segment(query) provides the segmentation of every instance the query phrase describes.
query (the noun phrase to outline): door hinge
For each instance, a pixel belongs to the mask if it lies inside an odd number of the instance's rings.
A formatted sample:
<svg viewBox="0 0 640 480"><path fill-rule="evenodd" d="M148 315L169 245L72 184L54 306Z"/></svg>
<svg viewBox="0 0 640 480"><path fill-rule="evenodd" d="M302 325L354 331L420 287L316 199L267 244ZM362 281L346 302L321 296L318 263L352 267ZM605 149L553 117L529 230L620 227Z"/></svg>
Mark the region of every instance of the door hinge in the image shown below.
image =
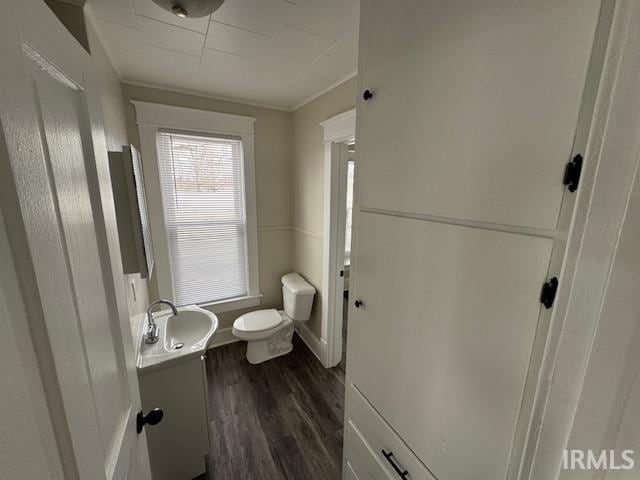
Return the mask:
<svg viewBox="0 0 640 480"><path fill-rule="evenodd" d="M553 277L547 282L543 285L540 297L540 302L548 309L552 307L553 305L558 287L558 281L557 277Z"/></svg>
<svg viewBox="0 0 640 480"><path fill-rule="evenodd" d="M574 192L577 190L581 174L583 159L582 155L578 154L577 153L571 161L567 163L564 176L563 183L565 185L567 185L569 191Z"/></svg>
<svg viewBox="0 0 640 480"><path fill-rule="evenodd" d="M342 277L344 277L344 270L340 270L339 276Z"/></svg>

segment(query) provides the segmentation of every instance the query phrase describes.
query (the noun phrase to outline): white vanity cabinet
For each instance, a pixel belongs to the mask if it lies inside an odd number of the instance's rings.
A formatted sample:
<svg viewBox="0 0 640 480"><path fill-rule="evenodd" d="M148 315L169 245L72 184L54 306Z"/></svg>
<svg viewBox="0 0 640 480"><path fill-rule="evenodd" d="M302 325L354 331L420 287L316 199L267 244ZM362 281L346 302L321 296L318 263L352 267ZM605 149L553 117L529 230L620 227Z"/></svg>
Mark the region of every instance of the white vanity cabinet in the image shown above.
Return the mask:
<svg viewBox="0 0 640 480"><path fill-rule="evenodd" d="M204 473L206 469L206 457L209 453L209 443L207 401L206 356L193 356L188 359L139 372L139 382L141 394L142 408L146 412L158 407L165 412L162 421L158 424L145 429L149 447L150 461L154 480L190 480Z"/></svg>
<svg viewBox="0 0 640 480"><path fill-rule="evenodd" d="M484 2L423 0L361 0L359 92L357 111L358 172L351 288L353 295L349 315L344 478L451 480L506 480L518 430L535 341L541 321L549 313L539 301L543 283L559 272L549 270L560 209L567 190L563 183L564 168L575 154L573 145L600 7L600 0L488 0Z"/></svg>

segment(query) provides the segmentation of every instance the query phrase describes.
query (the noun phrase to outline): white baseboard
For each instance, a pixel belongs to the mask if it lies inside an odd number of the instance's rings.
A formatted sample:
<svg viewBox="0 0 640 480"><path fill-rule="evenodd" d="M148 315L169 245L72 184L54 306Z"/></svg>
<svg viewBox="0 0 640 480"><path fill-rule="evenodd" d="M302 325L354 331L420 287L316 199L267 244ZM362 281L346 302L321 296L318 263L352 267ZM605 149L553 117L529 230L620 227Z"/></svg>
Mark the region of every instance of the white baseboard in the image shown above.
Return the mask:
<svg viewBox="0 0 640 480"><path fill-rule="evenodd" d="M297 333L307 346L318 359L323 366L327 367L327 345L326 341L316 337L306 324L307 323L296 322L295 327Z"/></svg>
<svg viewBox="0 0 640 480"><path fill-rule="evenodd" d="M295 328L297 333L307 346L323 365L326 367L327 363L326 359L327 345L326 341L316 337L306 324L298 322L296 322ZM239 341L239 339L233 335L231 327L218 330L215 335L214 340L209 348L216 348L221 346Z"/></svg>
<svg viewBox="0 0 640 480"><path fill-rule="evenodd" d="M213 342L209 348L214 348L239 341L239 339L233 335L231 327L227 328L219 329L216 333Z"/></svg>

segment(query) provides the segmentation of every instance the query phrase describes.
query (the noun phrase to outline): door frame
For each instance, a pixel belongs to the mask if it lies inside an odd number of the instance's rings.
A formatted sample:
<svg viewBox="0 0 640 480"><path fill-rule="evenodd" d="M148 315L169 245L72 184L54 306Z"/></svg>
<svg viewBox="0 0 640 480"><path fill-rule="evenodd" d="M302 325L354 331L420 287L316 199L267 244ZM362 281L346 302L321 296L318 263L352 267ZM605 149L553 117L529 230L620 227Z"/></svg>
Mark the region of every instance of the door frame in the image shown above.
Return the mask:
<svg viewBox="0 0 640 480"><path fill-rule="evenodd" d="M594 45L594 55L602 54L602 70L597 83L591 92L585 91L585 99L593 103L588 115L591 120L584 131L578 130L576 143L583 142L586 161L582 173L581 186L575 199L571 225L564 238L566 245L560 278L560 284L538 370L533 381L531 413L521 456L512 459L512 478L531 480L540 478L557 479L561 473L562 452L567 446L574 424L594 341L598 334L602 303L608 288L620 236L625 222L635 220L626 218L629 201L640 164L640 85L637 81L640 70L640 0L603 0L599 29L603 29L599 44Z"/></svg>
<svg viewBox="0 0 640 480"><path fill-rule="evenodd" d="M355 139L356 127L356 110L352 109L334 116L320 123L324 131L324 204L323 245L322 312L321 321L322 325L321 340L326 342L326 349L321 361L326 368L334 367L340 363L342 356L343 292L344 278L340 277L340 272L344 267L344 224L346 216L343 187L345 172L341 173L340 162L341 148L344 143ZM356 196L354 186L354 211Z"/></svg>

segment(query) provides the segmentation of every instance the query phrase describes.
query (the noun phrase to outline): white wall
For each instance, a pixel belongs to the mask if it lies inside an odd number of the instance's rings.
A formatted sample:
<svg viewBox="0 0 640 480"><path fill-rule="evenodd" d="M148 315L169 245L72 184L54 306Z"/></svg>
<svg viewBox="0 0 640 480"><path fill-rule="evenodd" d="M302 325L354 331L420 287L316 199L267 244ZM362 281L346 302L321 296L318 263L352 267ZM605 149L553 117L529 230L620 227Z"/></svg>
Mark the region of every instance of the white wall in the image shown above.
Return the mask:
<svg viewBox="0 0 640 480"><path fill-rule="evenodd" d="M87 23L87 32L91 53L100 82L100 95L107 147L109 151L121 151L123 145L130 143L126 125L125 106L120 79L96 33L93 23L93 19L89 17ZM127 297L130 317L133 318L137 314L145 311L149 303L148 284L147 280L141 278L139 274L125 275L125 284L127 288Z"/></svg>

